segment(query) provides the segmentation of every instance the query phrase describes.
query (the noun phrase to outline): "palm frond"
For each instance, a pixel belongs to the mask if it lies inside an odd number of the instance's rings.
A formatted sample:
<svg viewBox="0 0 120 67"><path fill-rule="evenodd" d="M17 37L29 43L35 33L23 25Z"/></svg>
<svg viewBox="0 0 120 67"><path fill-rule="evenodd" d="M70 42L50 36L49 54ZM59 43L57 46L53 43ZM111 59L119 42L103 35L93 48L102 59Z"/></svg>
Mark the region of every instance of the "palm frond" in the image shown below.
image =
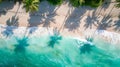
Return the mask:
<svg viewBox="0 0 120 67"><path fill-rule="evenodd" d="M24 0L23 2L24 6L23 6L26 10L26 12L31 12L38 11L39 4L39 0Z"/></svg>

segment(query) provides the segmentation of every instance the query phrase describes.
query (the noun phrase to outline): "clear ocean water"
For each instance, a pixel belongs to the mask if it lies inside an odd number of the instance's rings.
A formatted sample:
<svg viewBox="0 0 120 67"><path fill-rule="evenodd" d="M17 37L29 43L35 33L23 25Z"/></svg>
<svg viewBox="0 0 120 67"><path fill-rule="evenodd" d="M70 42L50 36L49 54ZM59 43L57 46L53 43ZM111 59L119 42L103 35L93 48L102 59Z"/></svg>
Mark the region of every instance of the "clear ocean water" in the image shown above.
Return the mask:
<svg viewBox="0 0 120 67"><path fill-rule="evenodd" d="M18 37L0 38L0 67L120 67L120 49L119 45L111 44L101 39L94 39L92 43L93 45L86 44L82 44L83 42L78 40L71 37L60 37L56 38L47 36L39 36L35 37L24 37L22 38ZM83 46L80 46L81 45Z"/></svg>

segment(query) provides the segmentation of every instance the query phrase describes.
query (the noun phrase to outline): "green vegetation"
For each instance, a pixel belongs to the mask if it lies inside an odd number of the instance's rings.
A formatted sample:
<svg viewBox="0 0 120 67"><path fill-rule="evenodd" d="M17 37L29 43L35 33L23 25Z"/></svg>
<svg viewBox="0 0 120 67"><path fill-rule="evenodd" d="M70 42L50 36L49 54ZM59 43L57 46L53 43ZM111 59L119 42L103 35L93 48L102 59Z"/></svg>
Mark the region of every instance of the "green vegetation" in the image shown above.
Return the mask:
<svg viewBox="0 0 120 67"><path fill-rule="evenodd" d="M24 5L25 10L26 8L26 12L31 12L38 11L39 4L41 1L45 1L43 0L14 0L15 3L18 2L21 4L22 2ZM73 5L71 6L77 7L86 5L85 6L97 7L100 6L103 2L103 0L68 0L71 2L69 3ZM64 0L47 0L50 4L55 5L61 5L62 4ZM120 3L118 3L117 6L118 7L120 7ZM120 0L116 0L118 1L116 2L120 2ZM0 0L1 3L3 0ZM9 1L10 1L11 0L9 0Z"/></svg>
<svg viewBox="0 0 120 67"><path fill-rule="evenodd" d="M85 0L84 6L85 5L93 7L97 7L100 6L103 2L103 0Z"/></svg>
<svg viewBox="0 0 120 67"><path fill-rule="evenodd" d="M54 5L58 5L62 4L63 0L47 0L50 4Z"/></svg>
<svg viewBox="0 0 120 67"><path fill-rule="evenodd" d="M117 4L116 3L116 7L120 8L120 0L116 0Z"/></svg>
<svg viewBox="0 0 120 67"><path fill-rule="evenodd" d="M86 2L83 0L70 0L70 2L74 7L78 7L82 5L82 4Z"/></svg>
<svg viewBox="0 0 120 67"><path fill-rule="evenodd" d="M70 0L70 3L75 7L83 6L84 5L93 7L97 7L101 5L103 2L103 0Z"/></svg>
<svg viewBox="0 0 120 67"><path fill-rule="evenodd" d="M2 1L3 0L0 0L0 4Z"/></svg>
<svg viewBox="0 0 120 67"><path fill-rule="evenodd" d="M39 4L39 0L23 0L24 6L26 10L26 12L31 12L38 11Z"/></svg>

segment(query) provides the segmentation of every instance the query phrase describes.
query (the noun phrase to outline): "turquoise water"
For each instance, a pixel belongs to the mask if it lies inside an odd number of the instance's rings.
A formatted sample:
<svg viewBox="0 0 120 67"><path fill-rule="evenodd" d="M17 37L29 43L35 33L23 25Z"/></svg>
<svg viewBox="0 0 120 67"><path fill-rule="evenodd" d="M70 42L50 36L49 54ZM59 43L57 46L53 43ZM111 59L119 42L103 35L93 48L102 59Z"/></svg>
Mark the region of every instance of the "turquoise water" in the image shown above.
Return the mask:
<svg viewBox="0 0 120 67"><path fill-rule="evenodd" d="M0 39L0 67L120 67L120 48L118 45L114 45L106 42L104 40L98 39L94 39L93 44L95 45L88 45L79 47L77 46L82 44L78 44L77 40L76 40L71 37L59 37L57 41L57 38L53 38L48 36L40 36L38 37L32 37L26 38L28 37L21 38L17 37L3 38ZM54 45L50 46L51 42ZM51 40L53 39L54 41Z"/></svg>

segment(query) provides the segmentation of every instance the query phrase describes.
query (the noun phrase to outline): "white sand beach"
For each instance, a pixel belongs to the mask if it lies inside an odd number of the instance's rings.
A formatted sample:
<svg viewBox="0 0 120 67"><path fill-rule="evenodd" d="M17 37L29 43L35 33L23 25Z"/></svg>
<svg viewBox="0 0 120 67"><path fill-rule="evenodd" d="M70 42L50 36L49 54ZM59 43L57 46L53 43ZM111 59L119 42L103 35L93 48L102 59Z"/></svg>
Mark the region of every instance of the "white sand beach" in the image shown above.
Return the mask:
<svg viewBox="0 0 120 67"><path fill-rule="evenodd" d="M93 37L100 36L104 38L102 39L106 39L110 41L111 42L119 43L120 41L120 18L119 20L120 12L120 7L119 9L114 7L115 3L114 4L114 0L112 0L113 3L104 4L101 6L97 8L93 8L86 6L79 7L77 8L73 7L66 2L59 6L55 6L51 5L46 2L43 2L40 4L39 11L34 13L26 13L24 9L22 8L23 6L18 4L18 3L12 8L11 9L12 3L10 4L5 3L1 4L0 5L0 9L1 11L4 10L7 12L3 14L1 12L0 17L0 32L2 32L6 30L8 26L14 26L16 27L12 30L13 32L13 33L17 35L22 34L28 35L28 32L25 34L26 28L29 32L29 29L33 28L34 30L34 31L31 35L31 36L47 34L49 33L52 34L53 29L57 28L60 31L61 35L67 36L71 36L81 38L85 39L84 38L87 36L95 36ZM6 7L8 7L8 9L3 9ZM1 36L4 36L2 33ZM7 6L4 6L5 5Z"/></svg>

